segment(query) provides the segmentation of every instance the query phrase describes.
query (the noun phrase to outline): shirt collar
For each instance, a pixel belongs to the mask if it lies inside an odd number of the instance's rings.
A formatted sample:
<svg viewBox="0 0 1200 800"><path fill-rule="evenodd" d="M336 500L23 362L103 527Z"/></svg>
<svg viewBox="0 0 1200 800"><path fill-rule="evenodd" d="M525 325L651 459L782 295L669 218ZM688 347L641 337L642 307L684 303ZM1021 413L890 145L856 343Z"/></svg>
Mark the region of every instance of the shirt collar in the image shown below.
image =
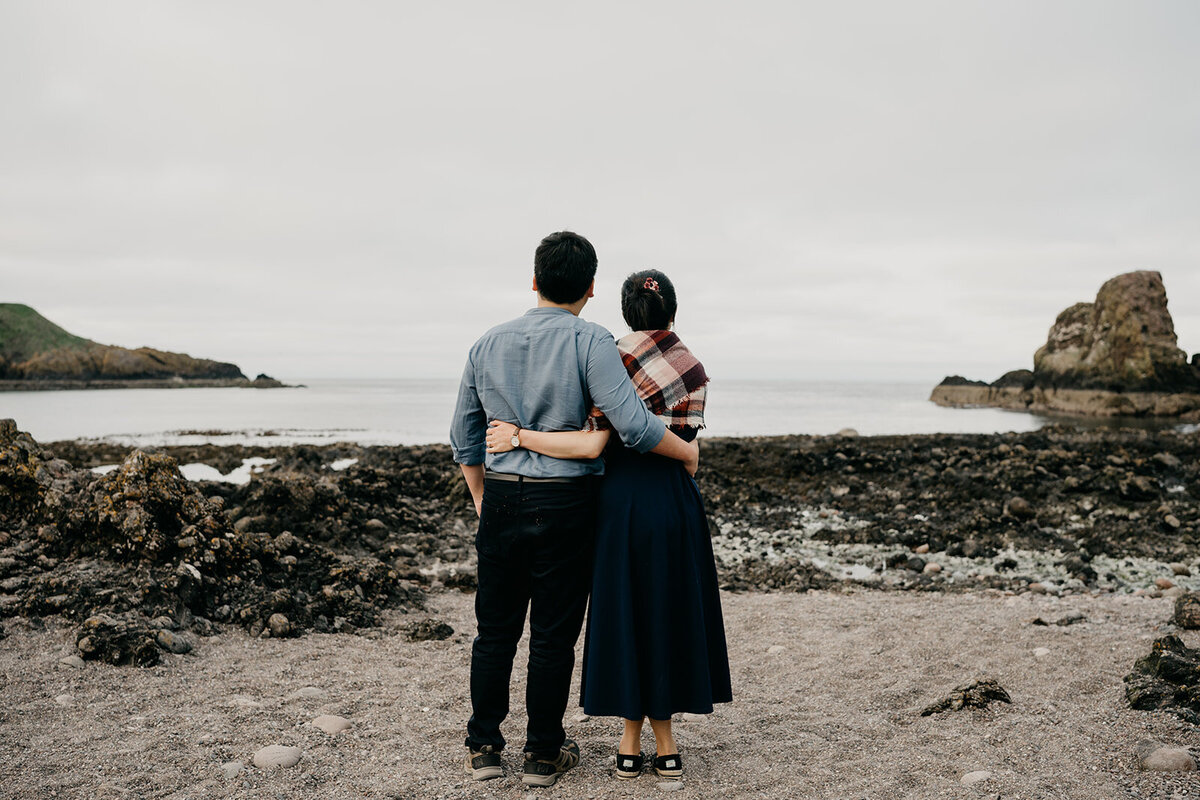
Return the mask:
<svg viewBox="0 0 1200 800"><path fill-rule="evenodd" d="M547 306L545 307L535 307L530 309L526 312L525 316L550 313L548 314L560 313L574 316L571 312L565 309L556 307Z"/></svg>

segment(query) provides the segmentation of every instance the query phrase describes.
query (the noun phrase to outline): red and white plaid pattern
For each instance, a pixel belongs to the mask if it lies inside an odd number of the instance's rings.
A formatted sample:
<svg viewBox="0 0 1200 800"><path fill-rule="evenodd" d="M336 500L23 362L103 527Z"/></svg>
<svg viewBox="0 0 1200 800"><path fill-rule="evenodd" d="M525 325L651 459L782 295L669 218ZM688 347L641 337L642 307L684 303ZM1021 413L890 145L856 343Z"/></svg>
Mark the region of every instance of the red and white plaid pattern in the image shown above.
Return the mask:
<svg viewBox="0 0 1200 800"><path fill-rule="evenodd" d="M704 428L704 407L709 379L703 366L672 331L637 331L622 337L616 344L639 397L655 415L661 418L668 427L678 428L687 427ZM584 429L606 429L610 427L607 420L596 408Z"/></svg>

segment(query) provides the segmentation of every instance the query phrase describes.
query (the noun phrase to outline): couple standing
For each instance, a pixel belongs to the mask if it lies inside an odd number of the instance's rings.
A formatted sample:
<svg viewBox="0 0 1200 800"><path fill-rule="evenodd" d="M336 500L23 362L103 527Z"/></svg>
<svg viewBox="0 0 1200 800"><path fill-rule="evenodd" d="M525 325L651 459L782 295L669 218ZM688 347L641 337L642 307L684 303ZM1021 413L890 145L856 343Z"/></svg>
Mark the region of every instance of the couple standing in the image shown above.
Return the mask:
<svg viewBox="0 0 1200 800"><path fill-rule="evenodd" d="M636 778L644 765L640 748L643 723L648 717L656 740L655 770L661 777L681 778L682 764L671 730L671 715L678 712L712 713L714 703L731 701L730 678L714 561L702 502L694 481L707 381L703 367L671 331L676 311L675 289L664 274L651 270L631 274L621 289L622 314L633 331L616 343L606 329L577 317L593 294L597 257L591 243L575 233L559 232L544 238L535 252L534 281L538 307L489 331L471 347L463 376L451 431L454 460L460 464L478 514L478 588L475 604L478 632L472 652L466 768L477 781L502 776L500 724L508 713L511 669L528 610L530 631L526 703L528 722L522 780L527 785L548 786L580 760L578 744L566 738L562 720L568 700L576 644L591 593L583 663L581 704L589 715L625 718L617 756L617 777Z"/></svg>

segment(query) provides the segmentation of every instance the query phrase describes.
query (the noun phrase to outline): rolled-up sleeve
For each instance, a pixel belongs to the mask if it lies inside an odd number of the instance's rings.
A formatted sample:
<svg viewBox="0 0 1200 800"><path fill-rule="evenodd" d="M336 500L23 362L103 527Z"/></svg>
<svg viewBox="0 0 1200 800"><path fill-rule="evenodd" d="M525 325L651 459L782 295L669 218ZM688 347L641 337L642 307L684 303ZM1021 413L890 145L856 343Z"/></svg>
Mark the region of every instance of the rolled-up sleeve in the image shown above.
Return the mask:
<svg viewBox="0 0 1200 800"><path fill-rule="evenodd" d="M454 461L460 464L471 466L484 463L486 454L486 441L487 419L476 388L474 364L470 355L463 372L450 431L450 438Z"/></svg>
<svg viewBox="0 0 1200 800"><path fill-rule="evenodd" d="M588 389L594 405L604 413L624 444L641 453L648 452L660 443L666 432L665 424L654 415L638 397L611 335L593 338L587 355L586 374Z"/></svg>

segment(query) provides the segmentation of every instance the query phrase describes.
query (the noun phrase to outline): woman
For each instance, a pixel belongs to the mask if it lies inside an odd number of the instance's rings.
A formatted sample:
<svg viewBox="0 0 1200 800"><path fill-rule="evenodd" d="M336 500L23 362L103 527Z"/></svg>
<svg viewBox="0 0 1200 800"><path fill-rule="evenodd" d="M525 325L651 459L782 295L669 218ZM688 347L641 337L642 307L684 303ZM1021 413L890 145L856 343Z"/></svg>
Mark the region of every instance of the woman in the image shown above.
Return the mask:
<svg viewBox="0 0 1200 800"><path fill-rule="evenodd" d="M664 778L681 778L682 765L670 723L674 712L712 713L714 703L731 701L730 678L716 572L703 504L696 485L679 463L651 454L641 455L610 440L605 419L597 413L588 430L575 432L520 431L520 446L557 458L595 458L603 451L607 463L599 497L592 593L585 641L581 702L588 715L624 717L624 731L618 747L617 774L619 778L637 778L645 762L640 747L643 724L648 717L656 742L655 771ZM655 269L630 274L621 288L622 314L633 332L616 343L640 397L675 433L691 442L701 427L708 379L702 366L672 331L677 307L674 288L667 276ZM488 452L506 452L517 429L511 423L492 421L488 434Z"/></svg>

